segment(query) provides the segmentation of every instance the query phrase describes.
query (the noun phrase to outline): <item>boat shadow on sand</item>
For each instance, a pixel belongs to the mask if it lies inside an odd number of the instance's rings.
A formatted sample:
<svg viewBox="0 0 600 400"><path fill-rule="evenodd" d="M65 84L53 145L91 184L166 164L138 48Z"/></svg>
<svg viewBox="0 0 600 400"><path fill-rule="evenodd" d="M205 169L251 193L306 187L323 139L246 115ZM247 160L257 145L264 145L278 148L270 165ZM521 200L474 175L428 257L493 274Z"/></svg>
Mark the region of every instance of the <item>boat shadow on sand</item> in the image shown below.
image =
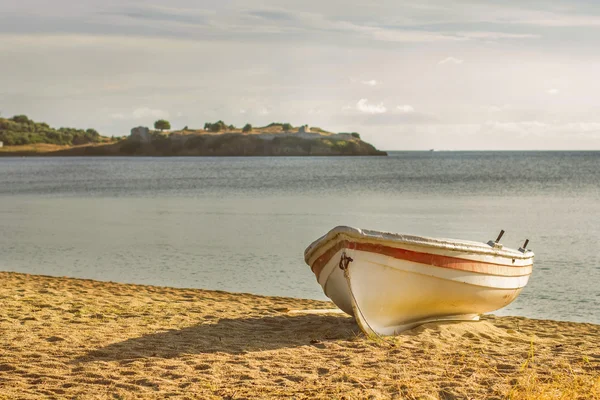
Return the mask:
<svg viewBox="0 0 600 400"><path fill-rule="evenodd" d="M220 352L234 354L303 346L326 347L321 341L340 339L351 339L359 335L359 328L351 317L336 315L283 315L277 316L231 319L222 319L215 323L205 323L181 329L172 329L125 340L91 351L73 360L74 363L147 358L153 357L168 358L175 358L183 354L215 353Z"/></svg>

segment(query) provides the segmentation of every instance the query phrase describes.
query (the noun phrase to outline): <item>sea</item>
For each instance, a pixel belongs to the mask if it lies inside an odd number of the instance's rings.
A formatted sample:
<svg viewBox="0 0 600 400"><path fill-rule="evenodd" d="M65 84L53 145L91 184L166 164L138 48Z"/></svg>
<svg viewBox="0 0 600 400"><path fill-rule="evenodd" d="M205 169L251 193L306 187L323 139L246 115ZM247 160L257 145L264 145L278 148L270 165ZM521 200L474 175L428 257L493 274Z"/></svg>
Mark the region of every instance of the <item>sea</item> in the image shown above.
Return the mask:
<svg viewBox="0 0 600 400"><path fill-rule="evenodd" d="M494 314L583 322L600 323L600 152L434 152L390 152L388 157L193 157L183 158L107 157L58 158L52 157L0 158L0 270L141 284L208 289L303 298L326 299L302 255L307 246L335 226L342 225L393 232L487 242L496 238L501 229L507 231L501 241L505 247L518 248L529 238L529 248L535 252L534 272L528 284L516 301Z"/></svg>

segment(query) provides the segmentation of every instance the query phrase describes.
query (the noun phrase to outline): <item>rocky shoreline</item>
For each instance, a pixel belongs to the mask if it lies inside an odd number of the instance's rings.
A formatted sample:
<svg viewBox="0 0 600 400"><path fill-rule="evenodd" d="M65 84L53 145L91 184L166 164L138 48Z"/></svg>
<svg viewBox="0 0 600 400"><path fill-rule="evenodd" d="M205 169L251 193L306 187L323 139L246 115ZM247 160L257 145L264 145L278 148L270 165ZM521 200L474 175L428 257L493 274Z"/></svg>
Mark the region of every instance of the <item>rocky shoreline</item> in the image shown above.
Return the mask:
<svg viewBox="0 0 600 400"><path fill-rule="evenodd" d="M91 144L76 146L50 146L46 145L14 146L6 147L0 152L0 156L151 156L155 157L178 156L387 156L386 152L377 149L372 145L351 134L334 134L326 132L264 132L248 134L237 132L212 133L196 131L176 131L165 134L157 131L151 132L146 127L133 128L130 136L117 142Z"/></svg>

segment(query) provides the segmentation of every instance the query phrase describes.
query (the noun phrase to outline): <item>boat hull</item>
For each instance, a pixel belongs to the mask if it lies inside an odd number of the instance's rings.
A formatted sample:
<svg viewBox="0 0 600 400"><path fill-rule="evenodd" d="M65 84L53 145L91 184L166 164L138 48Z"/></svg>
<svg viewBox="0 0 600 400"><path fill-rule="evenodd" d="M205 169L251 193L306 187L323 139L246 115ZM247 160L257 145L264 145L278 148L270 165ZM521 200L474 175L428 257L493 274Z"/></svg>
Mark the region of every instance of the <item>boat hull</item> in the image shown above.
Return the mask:
<svg viewBox="0 0 600 400"><path fill-rule="evenodd" d="M528 281L531 272L533 253L530 258L517 259L490 255L424 247L415 244L397 243L375 243L371 240L363 241L341 236L323 243L321 251L311 259L311 265L325 294L343 311L355 317L360 327L366 334L392 335L427 322L443 320L477 320L480 314L500 309L515 300ZM347 260L347 267L344 262L340 263L343 258Z"/></svg>

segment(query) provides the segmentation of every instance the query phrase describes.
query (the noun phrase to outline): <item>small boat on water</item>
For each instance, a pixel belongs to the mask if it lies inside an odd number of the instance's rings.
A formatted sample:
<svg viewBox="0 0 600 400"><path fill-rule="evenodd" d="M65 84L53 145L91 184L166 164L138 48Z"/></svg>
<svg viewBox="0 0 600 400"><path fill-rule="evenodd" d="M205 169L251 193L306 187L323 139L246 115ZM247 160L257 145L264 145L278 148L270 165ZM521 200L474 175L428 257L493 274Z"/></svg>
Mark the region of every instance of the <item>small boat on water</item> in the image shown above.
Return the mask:
<svg viewBox="0 0 600 400"><path fill-rule="evenodd" d="M338 226L311 244L304 253L306 263L310 266L324 292L341 310L355 317L359 326L366 334L393 335L424 323L443 320L478 320L481 314L499 309L513 302L527 283L532 272L534 253L526 248L528 241L518 250L505 248L499 242L504 230L495 241L485 243L448 239L439 239L358 229L344 226Z"/></svg>

